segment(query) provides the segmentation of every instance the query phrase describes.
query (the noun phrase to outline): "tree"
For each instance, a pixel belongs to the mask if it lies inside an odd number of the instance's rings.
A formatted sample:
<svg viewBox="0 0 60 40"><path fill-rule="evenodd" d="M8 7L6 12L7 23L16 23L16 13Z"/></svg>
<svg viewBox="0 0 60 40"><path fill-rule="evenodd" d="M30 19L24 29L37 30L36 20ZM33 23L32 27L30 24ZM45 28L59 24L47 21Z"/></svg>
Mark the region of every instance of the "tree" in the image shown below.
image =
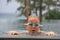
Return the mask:
<svg viewBox="0 0 60 40"><path fill-rule="evenodd" d="M31 15L30 6L30 0L15 0L20 3L24 3L25 6L23 7L18 7L17 10L22 12L21 13L20 15L21 15L25 14L23 15L27 17ZM7 0L7 4L8 3L13 0ZM22 9L22 10L21 11L21 9Z"/></svg>
<svg viewBox="0 0 60 40"><path fill-rule="evenodd" d="M55 10L52 10L48 11L45 15L45 19L60 19L60 12ZM49 13L49 16L46 15Z"/></svg>
<svg viewBox="0 0 60 40"><path fill-rule="evenodd" d="M36 15L37 16L38 16L37 13L36 1L37 0L32 0L34 1L33 6L34 4L34 8Z"/></svg>
<svg viewBox="0 0 60 40"><path fill-rule="evenodd" d="M42 6L43 0L40 0L40 12L39 17L41 23L42 20Z"/></svg>
<svg viewBox="0 0 60 40"><path fill-rule="evenodd" d="M52 5L55 6L55 2L52 0L45 0L45 2L48 6L48 14L45 16L49 16L47 17L49 18L50 11L49 13L50 10L50 6ZM49 19L48 18L48 20L49 20Z"/></svg>
<svg viewBox="0 0 60 40"><path fill-rule="evenodd" d="M25 6L24 13L26 14L26 18L27 17L31 15L30 4L30 0L24 0L25 4Z"/></svg>
<svg viewBox="0 0 60 40"><path fill-rule="evenodd" d="M55 8L53 11L55 10L57 12L54 12L58 14L58 10L57 7L58 5L57 4L58 0L54 1L56 0L45 0L45 2L48 6L48 14L46 14L46 18L51 19L51 15L53 14L53 15L55 14L51 13L52 9L51 11L50 8L51 5L56 7ZM52 17L56 19L56 16Z"/></svg>

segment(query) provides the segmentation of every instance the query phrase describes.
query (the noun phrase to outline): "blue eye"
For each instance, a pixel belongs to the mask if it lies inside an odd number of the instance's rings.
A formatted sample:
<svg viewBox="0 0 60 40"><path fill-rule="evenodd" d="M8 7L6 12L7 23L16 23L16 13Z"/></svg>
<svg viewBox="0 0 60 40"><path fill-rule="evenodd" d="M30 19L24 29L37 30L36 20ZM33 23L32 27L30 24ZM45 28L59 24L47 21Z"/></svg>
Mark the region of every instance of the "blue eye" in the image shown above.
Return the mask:
<svg viewBox="0 0 60 40"><path fill-rule="evenodd" d="M40 26L37 24L33 25L36 26Z"/></svg>
<svg viewBox="0 0 60 40"><path fill-rule="evenodd" d="M32 22L31 24L30 22L29 26L33 26Z"/></svg>

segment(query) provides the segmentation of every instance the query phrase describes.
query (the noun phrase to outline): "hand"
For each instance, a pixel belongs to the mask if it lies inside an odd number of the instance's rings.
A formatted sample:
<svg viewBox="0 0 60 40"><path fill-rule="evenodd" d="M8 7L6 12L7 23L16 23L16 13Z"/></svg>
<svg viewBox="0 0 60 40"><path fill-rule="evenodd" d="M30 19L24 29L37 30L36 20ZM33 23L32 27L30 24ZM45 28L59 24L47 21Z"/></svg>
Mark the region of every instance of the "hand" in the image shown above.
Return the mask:
<svg viewBox="0 0 60 40"><path fill-rule="evenodd" d="M55 36L57 34L53 32L47 32L46 35L49 36Z"/></svg>
<svg viewBox="0 0 60 40"><path fill-rule="evenodd" d="M20 33L16 31L10 31L8 32L7 33L7 34L12 35L19 35Z"/></svg>

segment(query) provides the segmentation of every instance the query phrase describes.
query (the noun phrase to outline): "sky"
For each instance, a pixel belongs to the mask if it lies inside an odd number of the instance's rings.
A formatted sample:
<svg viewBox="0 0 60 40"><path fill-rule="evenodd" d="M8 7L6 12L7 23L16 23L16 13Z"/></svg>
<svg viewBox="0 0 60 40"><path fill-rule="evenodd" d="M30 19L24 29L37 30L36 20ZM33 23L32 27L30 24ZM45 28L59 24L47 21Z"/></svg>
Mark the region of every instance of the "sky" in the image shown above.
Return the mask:
<svg viewBox="0 0 60 40"><path fill-rule="evenodd" d="M13 2L9 2L8 6L7 4L7 0L0 0L0 13L11 13L9 14L14 13L15 13L18 7L22 5L23 4L18 3L14 0L11 1ZM46 12L45 10L44 12Z"/></svg>
<svg viewBox="0 0 60 40"><path fill-rule="evenodd" d="M0 0L0 13L15 13L17 9L17 8L21 5L14 0L11 1L13 2L10 2L7 6L7 2L6 1L8 0Z"/></svg>
<svg viewBox="0 0 60 40"><path fill-rule="evenodd" d="M18 3L14 0L13 0L10 2L9 3L7 6L7 0L0 0L0 13L11 13L9 14L14 13L16 13L18 7L22 5L23 4ZM46 10L42 12L44 13L43 14L48 11ZM53 9L52 6L51 9Z"/></svg>

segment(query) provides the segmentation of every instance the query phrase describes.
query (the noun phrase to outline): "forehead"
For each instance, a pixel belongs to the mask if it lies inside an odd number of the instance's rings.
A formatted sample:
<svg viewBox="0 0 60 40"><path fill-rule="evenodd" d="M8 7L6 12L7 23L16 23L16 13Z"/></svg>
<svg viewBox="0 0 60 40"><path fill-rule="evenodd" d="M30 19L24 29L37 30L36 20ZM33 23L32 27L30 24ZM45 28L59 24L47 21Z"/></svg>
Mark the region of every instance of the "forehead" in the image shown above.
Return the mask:
<svg viewBox="0 0 60 40"><path fill-rule="evenodd" d="M40 23L40 21L38 17L35 17L33 16L28 18L28 22L33 22Z"/></svg>

